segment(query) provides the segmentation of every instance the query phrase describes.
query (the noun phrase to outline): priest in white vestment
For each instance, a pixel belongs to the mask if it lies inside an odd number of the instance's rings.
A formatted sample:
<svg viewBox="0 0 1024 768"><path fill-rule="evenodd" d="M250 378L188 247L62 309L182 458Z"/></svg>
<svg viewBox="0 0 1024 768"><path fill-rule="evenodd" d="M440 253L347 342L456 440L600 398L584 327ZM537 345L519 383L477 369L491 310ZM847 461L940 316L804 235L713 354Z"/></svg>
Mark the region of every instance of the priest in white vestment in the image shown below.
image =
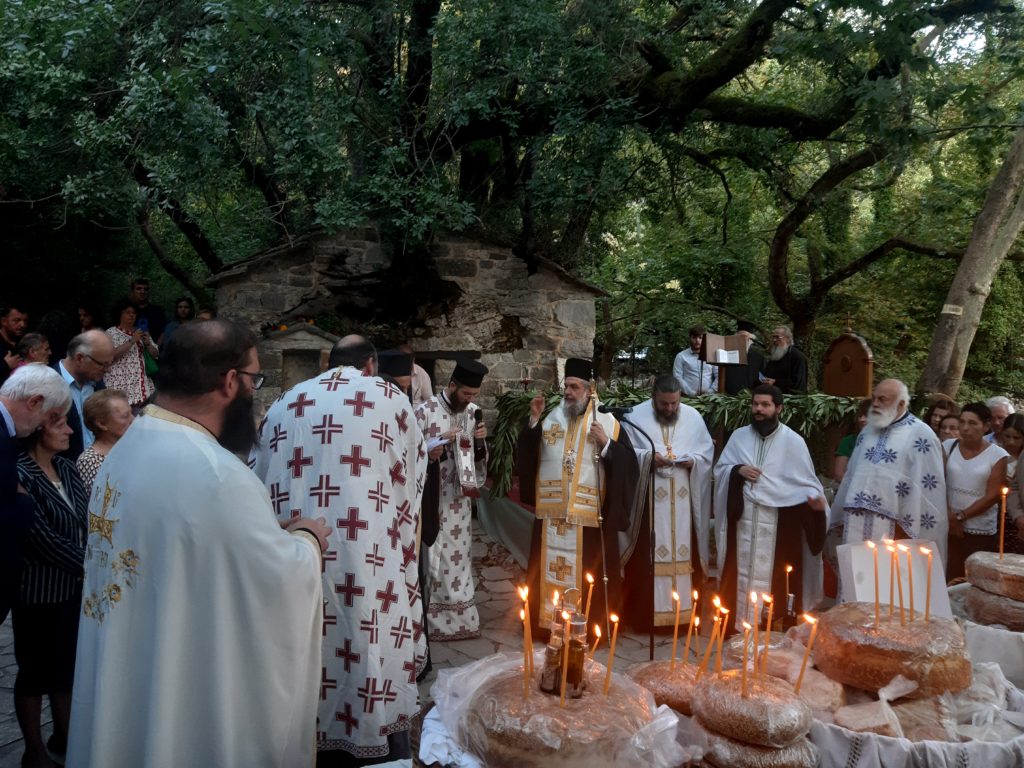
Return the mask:
<svg viewBox="0 0 1024 768"><path fill-rule="evenodd" d="M622 423L636 452L641 467L650 466L647 501L632 553L626 565L625 591L628 618L637 627L657 626L672 626L676 618L673 590L681 597L680 620L688 620L692 605L692 590L707 574L711 509L711 481L714 443L703 419L695 409L681 402L682 385L671 373L656 377L651 398L634 407ZM653 501L654 562L653 593L651 578L651 505ZM648 437L654 444L654 457Z"/></svg>
<svg viewBox="0 0 1024 768"><path fill-rule="evenodd" d="M781 389L764 383L753 390L751 406L752 424L733 432L715 467L716 536L723 604L730 609L730 626L756 622L750 592L771 595L782 609L787 605L785 567L791 564L797 573L790 582L790 593L794 595L794 613L813 609L823 596L823 568L821 558L827 523L827 504L804 438L778 420L784 407Z"/></svg>
<svg viewBox="0 0 1024 768"><path fill-rule="evenodd" d="M345 337L331 354L338 366L293 387L271 406L261 427L261 443L255 454L255 471L268 488L279 522L298 514L324 514L336 529L325 558L323 657L319 706L318 763L352 765L386 756L393 760L408 758L408 730L420 709L416 679L427 658L418 573L416 534L427 453L408 397L395 385L375 375L376 355L372 344L361 337Z"/></svg>
<svg viewBox="0 0 1024 768"><path fill-rule="evenodd" d="M878 382L874 390L867 425L859 434L843 480L831 506L830 527L842 528L842 543L852 543L869 540L918 538L934 540L945 565L948 528L946 489L942 447L932 429L908 411L909 393L905 384L895 378Z"/></svg>
<svg viewBox="0 0 1024 768"><path fill-rule="evenodd" d="M487 465L486 428L482 421L483 412L473 401L478 394L487 368L476 360L458 360L448 386L438 395L430 398L416 409L417 422L427 442L429 464L422 504L424 542L427 546L428 580L427 624L430 641L450 641L474 638L480 636L480 621L476 604L471 552L472 538L472 502L485 482Z"/></svg>
<svg viewBox="0 0 1024 768"><path fill-rule="evenodd" d="M168 766L271 767L310 766L314 758L316 705L320 681L321 549L330 530L322 520L295 519L286 532L275 519L265 488L235 452L247 452L255 435L251 392L262 384L253 333L232 323L219 320L180 327L161 356L158 403L147 407L105 459L93 487L67 764L76 768L164 768Z"/></svg>

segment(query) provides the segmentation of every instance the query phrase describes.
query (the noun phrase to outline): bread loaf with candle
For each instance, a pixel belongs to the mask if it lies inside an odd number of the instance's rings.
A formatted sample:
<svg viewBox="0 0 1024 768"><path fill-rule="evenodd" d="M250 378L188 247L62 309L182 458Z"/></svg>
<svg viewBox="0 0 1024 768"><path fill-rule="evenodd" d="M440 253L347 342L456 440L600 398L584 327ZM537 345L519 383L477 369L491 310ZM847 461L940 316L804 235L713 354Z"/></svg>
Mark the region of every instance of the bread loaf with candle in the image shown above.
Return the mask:
<svg viewBox="0 0 1024 768"><path fill-rule="evenodd" d="M742 679L740 670L729 670L720 674L703 676L695 688L691 703L694 715L705 728L736 741L762 747L781 748L792 744L806 735L810 728L812 717L810 708L793 690L792 686L774 677L766 676L756 679L749 672L747 681L748 697L742 697Z"/></svg>
<svg viewBox="0 0 1024 768"><path fill-rule="evenodd" d="M657 705L665 705L682 714L691 715L691 699L698 665L684 664L678 661L673 669L670 661L655 661L637 664L627 669L626 674L652 694Z"/></svg>

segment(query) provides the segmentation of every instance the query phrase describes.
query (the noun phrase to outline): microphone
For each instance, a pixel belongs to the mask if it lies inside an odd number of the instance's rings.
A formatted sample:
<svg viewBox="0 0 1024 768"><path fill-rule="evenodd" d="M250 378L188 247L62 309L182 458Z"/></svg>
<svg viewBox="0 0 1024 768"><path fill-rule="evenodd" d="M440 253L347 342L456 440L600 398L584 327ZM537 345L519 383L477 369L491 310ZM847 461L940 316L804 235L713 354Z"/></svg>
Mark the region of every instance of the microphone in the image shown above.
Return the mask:
<svg viewBox="0 0 1024 768"><path fill-rule="evenodd" d="M481 408L474 411L473 417L476 424L479 425L483 420L483 414Z"/></svg>
<svg viewBox="0 0 1024 768"><path fill-rule="evenodd" d="M598 412L619 416L627 414L632 412L633 408L625 406L612 406L604 404L598 405Z"/></svg>

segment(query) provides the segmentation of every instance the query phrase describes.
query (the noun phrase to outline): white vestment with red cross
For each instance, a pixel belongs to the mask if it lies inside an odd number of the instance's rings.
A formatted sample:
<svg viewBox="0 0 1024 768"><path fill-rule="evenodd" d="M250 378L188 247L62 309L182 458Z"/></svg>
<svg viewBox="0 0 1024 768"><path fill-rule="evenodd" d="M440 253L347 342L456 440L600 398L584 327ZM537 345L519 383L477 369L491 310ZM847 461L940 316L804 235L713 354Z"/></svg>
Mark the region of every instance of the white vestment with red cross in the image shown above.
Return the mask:
<svg viewBox="0 0 1024 768"><path fill-rule="evenodd" d="M475 461L473 433L476 427L475 416L478 406L470 404L461 412L453 412L445 396L439 395L431 398L416 409L416 418L426 440L436 439L447 433L457 432L440 457L439 509L440 525L436 541L429 548L429 569L430 591L427 619L430 640L445 641L475 638L480 635L479 616L475 603L475 590L471 565L472 525L472 499L468 494L483 486L486 479L487 454L485 450L479 461Z"/></svg>
<svg viewBox="0 0 1024 768"><path fill-rule="evenodd" d="M353 367L334 368L289 390L271 406L260 430L261 439L253 467L268 488L280 522L297 516L326 517L334 529L325 558L322 664L317 747L321 750L343 750L363 759L388 755L388 735L408 729L419 708L416 677L425 663L426 646L418 579L416 531L426 463L426 450L409 400L399 388L378 377L366 376Z"/></svg>

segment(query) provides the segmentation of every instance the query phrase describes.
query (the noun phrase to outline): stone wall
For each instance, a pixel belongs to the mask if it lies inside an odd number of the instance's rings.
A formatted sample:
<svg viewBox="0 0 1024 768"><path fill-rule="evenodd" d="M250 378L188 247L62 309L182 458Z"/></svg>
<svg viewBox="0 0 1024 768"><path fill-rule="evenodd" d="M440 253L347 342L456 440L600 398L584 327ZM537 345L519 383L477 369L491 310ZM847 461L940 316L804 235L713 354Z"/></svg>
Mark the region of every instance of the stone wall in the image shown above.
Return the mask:
<svg viewBox="0 0 1024 768"><path fill-rule="evenodd" d="M451 236L437 239L433 254L440 277L457 285L462 292L446 314L426 319L410 340L416 352L479 350L482 362L492 369L483 386L480 403L490 411L496 396L505 390L521 388L524 376L535 386L555 383L558 363L571 356L591 357L596 321L594 301L601 291L568 275L555 265L542 261L536 273L528 274L527 264L505 248ZM388 253L373 228L364 228L307 240L291 248L268 252L221 273L214 279L220 315L242 319L256 329L304 313L304 306L321 305L332 296L331 286L343 282L354 286L371 279L390 263ZM281 348L281 340L269 345L264 366L272 382L283 382ZM434 384L444 384L454 364L438 359Z"/></svg>

